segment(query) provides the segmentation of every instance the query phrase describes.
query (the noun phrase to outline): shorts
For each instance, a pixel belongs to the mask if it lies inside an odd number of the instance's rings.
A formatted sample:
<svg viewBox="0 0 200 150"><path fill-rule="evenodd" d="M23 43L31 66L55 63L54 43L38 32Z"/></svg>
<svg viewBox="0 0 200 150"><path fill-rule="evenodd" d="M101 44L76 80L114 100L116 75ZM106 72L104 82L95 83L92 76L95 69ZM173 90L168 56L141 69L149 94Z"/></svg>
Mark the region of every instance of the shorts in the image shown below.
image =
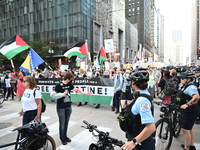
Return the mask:
<svg viewBox="0 0 200 150"><path fill-rule="evenodd" d="M129 93L127 93L121 92L121 100L132 100L133 98L133 94Z"/></svg>
<svg viewBox="0 0 200 150"><path fill-rule="evenodd" d="M199 107L196 103L194 106L191 106L184 110L185 109L181 109L181 116L182 128L187 130L191 130L194 125L195 122L198 116L199 112Z"/></svg>

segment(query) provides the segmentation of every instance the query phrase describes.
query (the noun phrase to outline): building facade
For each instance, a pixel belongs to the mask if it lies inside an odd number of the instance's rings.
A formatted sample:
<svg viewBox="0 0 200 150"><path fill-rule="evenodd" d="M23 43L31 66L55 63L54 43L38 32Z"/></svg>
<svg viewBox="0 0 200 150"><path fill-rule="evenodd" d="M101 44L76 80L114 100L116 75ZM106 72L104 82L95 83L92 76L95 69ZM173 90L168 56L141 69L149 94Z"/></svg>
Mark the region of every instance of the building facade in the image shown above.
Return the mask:
<svg viewBox="0 0 200 150"><path fill-rule="evenodd" d="M48 44L52 43L56 44L59 49L54 49L55 55L62 55L68 48L77 43L87 40L89 50L92 50L93 44L92 40L93 38L93 22L96 18L96 0L75 0L77 1L69 0L59 0L54 2L50 0L18 0L9 0L11 1L4 0L0 0L0 43L12 37L16 34L18 34L27 42L32 41L36 41L40 40L44 41Z"/></svg>
<svg viewBox="0 0 200 150"><path fill-rule="evenodd" d="M134 24L138 31L139 44L140 43L141 43L143 48L143 56L145 61L147 61L149 57L151 57L152 52L151 37L151 19L152 1L150 0L126 0L126 18L133 24Z"/></svg>

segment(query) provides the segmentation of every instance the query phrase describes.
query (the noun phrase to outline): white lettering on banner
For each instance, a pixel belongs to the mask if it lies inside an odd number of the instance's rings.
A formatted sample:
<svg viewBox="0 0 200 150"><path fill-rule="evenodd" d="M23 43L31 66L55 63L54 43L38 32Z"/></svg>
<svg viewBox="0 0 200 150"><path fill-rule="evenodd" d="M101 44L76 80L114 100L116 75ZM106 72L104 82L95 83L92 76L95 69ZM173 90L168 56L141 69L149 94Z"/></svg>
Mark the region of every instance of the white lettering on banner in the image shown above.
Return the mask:
<svg viewBox="0 0 200 150"><path fill-rule="evenodd" d="M38 90L39 90L43 93L50 93L55 90L55 85L39 85L37 86Z"/></svg>
<svg viewBox="0 0 200 150"><path fill-rule="evenodd" d="M113 96L114 92L114 87L102 86L97 86L81 85L75 85L75 87L85 92L92 92L94 96L95 95L100 95L109 96ZM38 90L39 90L43 93L50 93L55 90L55 85L38 85ZM73 90L72 93L72 94L76 94Z"/></svg>
<svg viewBox="0 0 200 150"><path fill-rule="evenodd" d="M77 88L85 92L92 92L94 96L95 95L100 95L109 96L113 96L114 92L114 87L102 86L94 86L80 85L76 85L76 89ZM75 92L74 93L75 95Z"/></svg>

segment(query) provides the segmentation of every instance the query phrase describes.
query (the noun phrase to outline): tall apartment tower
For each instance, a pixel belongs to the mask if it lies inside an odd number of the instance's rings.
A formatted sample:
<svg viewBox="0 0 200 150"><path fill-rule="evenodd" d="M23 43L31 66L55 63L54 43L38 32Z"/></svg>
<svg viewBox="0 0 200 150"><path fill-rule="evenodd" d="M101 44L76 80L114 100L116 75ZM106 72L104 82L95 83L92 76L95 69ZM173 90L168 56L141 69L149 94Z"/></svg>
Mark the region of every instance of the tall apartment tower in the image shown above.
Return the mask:
<svg viewBox="0 0 200 150"><path fill-rule="evenodd" d="M158 8L157 13L157 48L156 52L158 55L158 61L163 62L164 62L164 17L161 13L160 15L160 11Z"/></svg>
<svg viewBox="0 0 200 150"><path fill-rule="evenodd" d="M192 21L191 32L191 64L193 65L197 64L200 65L200 36L199 38L200 34L199 35L200 31L200 22L199 17L200 13L199 6L200 3L199 2L200 0L194 0L194 2L192 6L192 10L191 8L192 13L190 14L192 14L191 19L192 17L191 23Z"/></svg>
<svg viewBox="0 0 200 150"><path fill-rule="evenodd" d="M126 18L133 24L134 24L137 29L138 29L138 33L139 43L141 43L144 51L144 55L143 55L145 59L151 57L152 46L151 43L151 16L152 2L154 1L148 0L126 0L125 9L126 7L125 14Z"/></svg>

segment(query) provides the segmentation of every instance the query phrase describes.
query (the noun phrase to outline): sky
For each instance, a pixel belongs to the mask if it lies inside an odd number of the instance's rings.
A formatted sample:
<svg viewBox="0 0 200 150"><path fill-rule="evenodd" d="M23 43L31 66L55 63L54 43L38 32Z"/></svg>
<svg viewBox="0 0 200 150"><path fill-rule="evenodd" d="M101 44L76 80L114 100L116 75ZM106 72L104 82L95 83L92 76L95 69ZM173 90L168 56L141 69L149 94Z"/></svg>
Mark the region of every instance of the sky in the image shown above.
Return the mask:
<svg viewBox="0 0 200 150"><path fill-rule="evenodd" d="M160 9L161 14L165 15L164 16L165 24L164 23L165 33L165 49L167 49L167 42L170 40L171 36L171 32L177 30L182 30L183 34L183 40L184 46L183 44L184 49L183 58L187 57L187 55L190 55L190 51L187 50L190 49L191 33L191 8L193 0L155 0L155 3L156 9Z"/></svg>

